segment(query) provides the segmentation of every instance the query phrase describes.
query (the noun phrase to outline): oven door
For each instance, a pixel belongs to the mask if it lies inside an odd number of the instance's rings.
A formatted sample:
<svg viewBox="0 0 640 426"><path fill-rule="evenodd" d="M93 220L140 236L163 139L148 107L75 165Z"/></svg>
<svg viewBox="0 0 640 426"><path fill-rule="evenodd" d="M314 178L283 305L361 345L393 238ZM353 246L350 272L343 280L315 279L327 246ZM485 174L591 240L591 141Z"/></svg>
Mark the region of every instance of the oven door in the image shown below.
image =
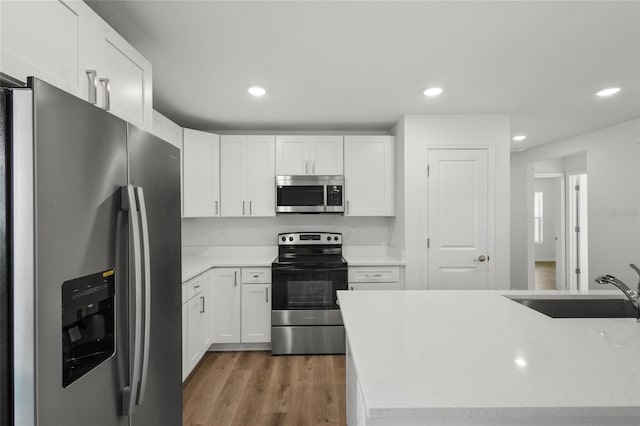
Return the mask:
<svg viewBox="0 0 640 426"><path fill-rule="evenodd" d="M317 265L312 266L292 265L274 265L272 269L272 310L320 310L339 309L336 290L347 290L347 266L338 266L332 267Z"/></svg>

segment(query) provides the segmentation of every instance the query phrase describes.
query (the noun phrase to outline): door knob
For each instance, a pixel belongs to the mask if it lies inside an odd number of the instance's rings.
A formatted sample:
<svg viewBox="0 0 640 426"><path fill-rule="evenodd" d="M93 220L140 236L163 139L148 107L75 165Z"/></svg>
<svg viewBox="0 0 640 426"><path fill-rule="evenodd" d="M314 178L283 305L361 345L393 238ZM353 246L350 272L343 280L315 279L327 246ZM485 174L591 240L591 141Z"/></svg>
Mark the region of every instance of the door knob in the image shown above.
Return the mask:
<svg viewBox="0 0 640 426"><path fill-rule="evenodd" d="M474 259L474 261L479 262L483 262L489 259L487 258L489 257L483 256L485 255L481 255L476 259Z"/></svg>

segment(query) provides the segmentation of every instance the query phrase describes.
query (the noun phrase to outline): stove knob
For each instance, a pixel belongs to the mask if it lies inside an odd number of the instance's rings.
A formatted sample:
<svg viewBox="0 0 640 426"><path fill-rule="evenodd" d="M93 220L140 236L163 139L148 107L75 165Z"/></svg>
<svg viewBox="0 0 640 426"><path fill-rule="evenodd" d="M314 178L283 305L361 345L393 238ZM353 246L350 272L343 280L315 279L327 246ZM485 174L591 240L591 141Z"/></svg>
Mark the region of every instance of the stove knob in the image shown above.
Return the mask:
<svg viewBox="0 0 640 426"><path fill-rule="evenodd" d="M330 241L331 239L331 238L329 235L327 238L327 241Z"/></svg>
<svg viewBox="0 0 640 426"><path fill-rule="evenodd" d="M283 236L281 239L283 242L286 241L286 237Z"/></svg>
<svg viewBox="0 0 640 426"><path fill-rule="evenodd" d="M336 241L338 241L339 237L337 236L335 236L334 239Z"/></svg>
<svg viewBox="0 0 640 426"><path fill-rule="evenodd" d="M293 237L289 237L289 241L293 241L295 239Z"/></svg>

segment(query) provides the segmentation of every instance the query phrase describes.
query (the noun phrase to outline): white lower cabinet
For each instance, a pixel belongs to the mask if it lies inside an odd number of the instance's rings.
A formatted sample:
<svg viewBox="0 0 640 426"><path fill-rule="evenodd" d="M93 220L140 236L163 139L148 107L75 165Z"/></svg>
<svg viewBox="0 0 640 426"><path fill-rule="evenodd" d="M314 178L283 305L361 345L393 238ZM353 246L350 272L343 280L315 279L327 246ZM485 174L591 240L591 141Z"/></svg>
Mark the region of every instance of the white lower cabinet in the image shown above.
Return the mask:
<svg viewBox="0 0 640 426"><path fill-rule="evenodd" d="M348 282L349 290L399 290L403 288L399 266L369 266L365 267L348 267Z"/></svg>
<svg viewBox="0 0 640 426"><path fill-rule="evenodd" d="M212 289L211 293L212 301L212 343L240 343L241 334L241 317L240 313L241 305L241 272L240 268L213 268Z"/></svg>
<svg viewBox="0 0 640 426"><path fill-rule="evenodd" d="M182 373L184 380L198 363L204 355L211 343L211 314L210 301L211 279L211 271L207 271L190 280L183 284L182 307L182 348L183 366Z"/></svg>
<svg viewBox="0 0 640 426"><path fill-rule="evenodd" d="M214 268L211 287L212 293L212 343L270 343L271 319L271 277L270 268Z"/></svg>
<svg viewBox="0 0 640 426"><path fill-rule="evenodd" d="M271 342L271 284L242 284L242 343L254 343Z"/></svg>
<svg viewBox="0 0 640 426"><path fill-rule="evenodd" d="M190 371L196 366L203 354L203 348L201 342L202 330L203 328L202 323L201 308L202 304L200 298L196 296L191 299L187 302L187 368Z"/></svg>

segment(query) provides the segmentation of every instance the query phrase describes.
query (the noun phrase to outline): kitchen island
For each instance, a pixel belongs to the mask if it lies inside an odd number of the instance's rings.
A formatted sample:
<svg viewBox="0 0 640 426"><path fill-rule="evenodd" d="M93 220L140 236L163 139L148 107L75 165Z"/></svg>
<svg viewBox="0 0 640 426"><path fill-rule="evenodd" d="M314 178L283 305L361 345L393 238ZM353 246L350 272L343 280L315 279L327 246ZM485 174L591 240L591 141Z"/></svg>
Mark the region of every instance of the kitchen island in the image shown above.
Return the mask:
<svg viewBox="0 0 640 426"><path fill-rule="evenodd" d="M371 291L367 292L338 292L347 336L347 417L349 425L440 425L444 426L489 425L530 426L537 425L590 426L613 425L640 426L640 325L633 319L553 319L504 297L502 292ZM579 293L582 297L619 297L615 292ZM508 295L532 294L522 291Z"/></svg>

